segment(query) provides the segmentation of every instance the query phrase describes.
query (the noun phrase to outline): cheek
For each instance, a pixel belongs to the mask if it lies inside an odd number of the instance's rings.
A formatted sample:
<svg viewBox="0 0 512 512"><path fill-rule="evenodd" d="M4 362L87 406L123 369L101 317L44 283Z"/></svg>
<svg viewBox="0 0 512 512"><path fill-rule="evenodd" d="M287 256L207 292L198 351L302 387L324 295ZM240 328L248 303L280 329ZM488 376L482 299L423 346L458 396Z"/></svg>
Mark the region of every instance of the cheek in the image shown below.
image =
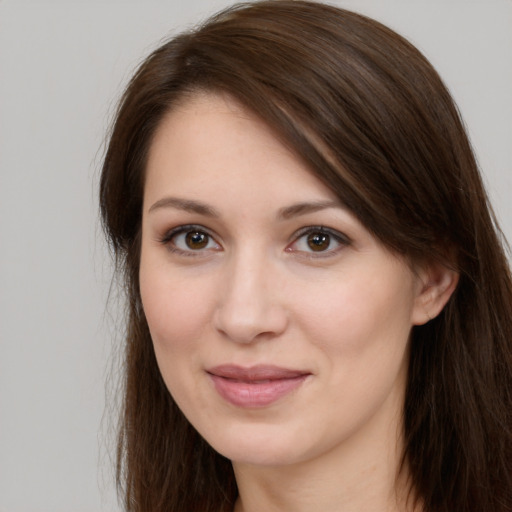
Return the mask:
<svg viewBox="0 0 512 512"><path fill-rule="evenodd" d="M405 386L409 340L411 327L410 316L413 297L411 283L406 274L394 274L392 279L385 273L375 272L362 275L355 279L346 278L338 281L337 286L325 287L321 294L311 294L311 299L302 311L302 330L306 332L308 340L317 347L315 352L321 362L321 381L326 391L323 402L319 403L318 415L331 414L333 424L346 426L347 431L354 429L387 403L396 408L401 407L401 394ZM350 419L346 418L350 410Z"/></svg>
<svg viewBox="0 0 512 512"><path fill-rule="evenodd" d="M143 265L141 260L140 285L141 297L152 340L158 366L166 386L181 409L186 411L192 396L198 395L197 390L198 381L196 373L201 366L198 358L201 353L198 349L203 335L203 331L207 326L210 306L209 301L205 299L206 289L194 286L189 278L184 282L171 272L166 272Z"/></svg>
<svg viewBox="0 0 512 512"><path fill-rule="evenodd" d="M173 273L145 264L141 259L140 286L142 302L157 355L160 351L176 353L194 347L194 342L200 338L201 331L206 328L211 304L206 286L201 286L201 283L195 283L193 279L181 279Z"/></svg>
<svg viewBox="0 0 512 512"><path fill-rule="evenodd" d="M393 347L405 348L411 329L411 315L413 304L413 290L410 275L406 271L398 272L391 267L387 272L381 268L372 272L355 273L324 283L301 297L309 296L308 300L297 306L299 321L310 334L310 339L317 344L346 358L360 357L361 353L376 347L388 348L391 352Z"/></svg>

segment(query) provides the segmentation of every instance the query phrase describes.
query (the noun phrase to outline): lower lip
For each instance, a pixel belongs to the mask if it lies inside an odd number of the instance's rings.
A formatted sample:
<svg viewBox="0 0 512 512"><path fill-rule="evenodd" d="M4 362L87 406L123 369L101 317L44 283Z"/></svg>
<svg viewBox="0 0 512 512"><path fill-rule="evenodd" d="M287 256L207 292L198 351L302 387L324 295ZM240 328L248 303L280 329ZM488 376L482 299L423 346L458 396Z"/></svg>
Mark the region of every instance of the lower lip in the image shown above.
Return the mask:
<svg viewBox="0 0 512 512"><path fill-rule="evenodd" d="M262 381L247 382L221 377L216 375L210 374L212 380L218 393L228 402L238 407L255 408L268 406L297 389L304 381L308 375L301 375L296 377Z"/></svg>

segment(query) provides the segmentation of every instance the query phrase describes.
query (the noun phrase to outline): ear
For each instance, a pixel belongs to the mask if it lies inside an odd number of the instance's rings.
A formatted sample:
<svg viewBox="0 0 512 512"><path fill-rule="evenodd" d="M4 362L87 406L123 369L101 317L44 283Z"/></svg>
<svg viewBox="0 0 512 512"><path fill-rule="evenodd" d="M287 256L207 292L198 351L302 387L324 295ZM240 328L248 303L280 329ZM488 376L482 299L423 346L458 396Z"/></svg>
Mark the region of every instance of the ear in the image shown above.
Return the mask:
<svg viewBox="0 0 512 512"><path fill-rule="evenodd" d="M442 310L447 303L456 288L459 278L459 273L440 262L430 262L420 267L417 272L418 280L418 286L412 316L412 325L422 325L435 318Z"/></svg>

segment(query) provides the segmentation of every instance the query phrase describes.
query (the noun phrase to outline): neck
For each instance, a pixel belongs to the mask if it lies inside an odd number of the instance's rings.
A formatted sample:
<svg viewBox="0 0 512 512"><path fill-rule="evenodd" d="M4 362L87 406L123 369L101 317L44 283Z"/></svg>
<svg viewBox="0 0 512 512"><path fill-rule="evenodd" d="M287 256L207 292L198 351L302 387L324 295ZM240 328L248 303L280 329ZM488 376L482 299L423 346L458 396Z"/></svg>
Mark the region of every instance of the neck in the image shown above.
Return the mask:
<svg viewBox="0 0 512 512"><path fill-rule="evenodd" d="M343 511L358 512L415 512L412 501L407 501L408 492L406 467L400 471L402 448L401 422L398 418L385 433L376 428L372 433L372 421L365 430L354 435L354 438L317 457L284 466L257 466L241 463L233 463L239 491L239 496L234 512L259 512L263 509L267 512L309 512L319 510L323 512L339 512Z"/></svg>

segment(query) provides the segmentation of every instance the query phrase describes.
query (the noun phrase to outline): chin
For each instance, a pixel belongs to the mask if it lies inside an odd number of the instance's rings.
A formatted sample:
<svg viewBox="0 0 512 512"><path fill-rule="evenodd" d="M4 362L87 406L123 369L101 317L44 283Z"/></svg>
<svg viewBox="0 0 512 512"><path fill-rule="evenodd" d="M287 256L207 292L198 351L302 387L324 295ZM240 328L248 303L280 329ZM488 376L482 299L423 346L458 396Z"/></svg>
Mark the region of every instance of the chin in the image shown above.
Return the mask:
<svg viewBox="0 0 512 512"><path fill-rule="evenodd" d="M307 441L303 436L290 435L289 430L282 427L252 424L254 425L236 426L224 429L221 435L210 435L204 436L207 442L218 452L235 463L262 466L278 466L289 465L300 462L308 458Z"/></svg>
<svg viewBox="0 0 512 512"><path fill-rule="evenodd" d="M229 459L235 464L240 464L267 467L292 465L302 461L295 450L289 450L280 446L279 447L272 445L264 447L244 444L240 444L236 446L231 446L221 447L222 449L218 450L214 447L219 453Z"/></svg>

